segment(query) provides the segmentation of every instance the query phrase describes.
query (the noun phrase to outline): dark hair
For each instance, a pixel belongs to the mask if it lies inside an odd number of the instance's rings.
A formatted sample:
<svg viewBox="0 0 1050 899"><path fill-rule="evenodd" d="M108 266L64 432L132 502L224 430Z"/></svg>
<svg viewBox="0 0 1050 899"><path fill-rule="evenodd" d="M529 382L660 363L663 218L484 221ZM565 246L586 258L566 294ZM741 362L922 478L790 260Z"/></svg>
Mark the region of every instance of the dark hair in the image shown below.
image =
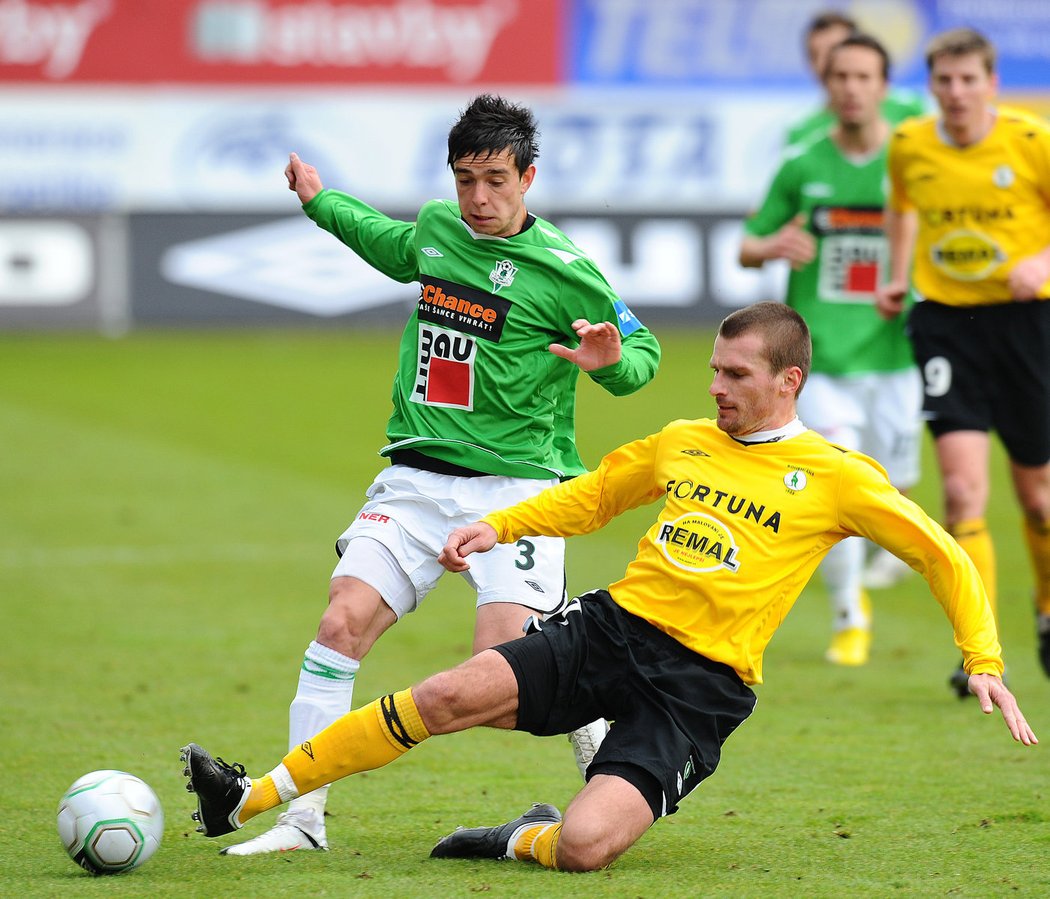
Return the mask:
<svg viewBox="0 0 1050 899"><path fill-rule="evenodd" d="M989 75L996 71L996 51L994 45L981 33L969 28L956 28L935 36L927 45L926 54L927 71L932 71L936 58L944 55L957 57L972 54L979 54Z"/></svg>
<svg viewBox="0 0 1050 899"><path fill-rule="evenodd" d="M532 111L526 106L512 103L497 95L483 94L474 98L451 129L448 136L448 164L451 168L458 159L474 156L484 158L509 150L521 175L531 166L539 153L537 125Z"/></svg>
<svg viewBox="0 0 1050 899"><path fill-rule="evenodd" d="M858 32L858 25L854 19L836 10L827 10L813 16L805 32L806 42L814 34L836 27L845 27L852 33Z"/></svg>
<svg viewBox="0 0 1050 899"><path fill-rule="evenodd" d="M862 47L872 50L880 57L883 80L888 82L890 75L890 57L884 46L874 37L868 34L855 33L836 44L829 51L822 78L826 78L835 54L842 49L850 47Z"/></svg>
<svg viewBox="0 0 1050 899"><path fill-rule="evenodd" d="M809 329L801 315L792 308L782 303L772 302L760 302L734 311L721 322L717 334L726 339L733 339L755 331L760 334L765 345L766 360L772 373L778 374L790 367L799 367L803 374L795 397L800 393L810 371L812 351Z"/></svg>

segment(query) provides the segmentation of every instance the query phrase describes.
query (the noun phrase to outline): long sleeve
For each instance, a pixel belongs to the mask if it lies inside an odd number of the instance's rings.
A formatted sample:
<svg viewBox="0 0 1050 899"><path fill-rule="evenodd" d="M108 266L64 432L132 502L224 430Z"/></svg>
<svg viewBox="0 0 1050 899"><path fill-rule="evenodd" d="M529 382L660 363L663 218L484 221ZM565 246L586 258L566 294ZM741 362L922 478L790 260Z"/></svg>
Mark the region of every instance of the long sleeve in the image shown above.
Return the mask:
<svg viewBox="0 0 1050 899"><path fill-rule="evenodd" d="M840 504L843 526L878 543L905 560L927 580L931 591L952 624L956 644L962 653L967 672L1002 675L1003 667L995 620L981 579L971 560L952 538L916 504L885 484L871 477L869 466L847 463L843 486L852 498Z"/></svg>
<svg viewBox="0 0 1050 899"><path fill-rule="evenodd" d="M416 280L419 276L414 245L415 224L392 219L352 196L326 188L303 206L304 212L320 227L332 234L374 268L396 281L406 283Z"/></svg>
<svg viewBox="0 0 1050 899"><path fill-rule="evenodd" d="M598 530L616 516L628 510L661 498L664 494L663 488L654 480L654 457L660 435L652 435L646 438L623 445L605 456L596 469L543 491L539 494L514 506L490 514L483 519L495 528L500 542L512 542L524 535L567 536L581 535Z"/></svg>

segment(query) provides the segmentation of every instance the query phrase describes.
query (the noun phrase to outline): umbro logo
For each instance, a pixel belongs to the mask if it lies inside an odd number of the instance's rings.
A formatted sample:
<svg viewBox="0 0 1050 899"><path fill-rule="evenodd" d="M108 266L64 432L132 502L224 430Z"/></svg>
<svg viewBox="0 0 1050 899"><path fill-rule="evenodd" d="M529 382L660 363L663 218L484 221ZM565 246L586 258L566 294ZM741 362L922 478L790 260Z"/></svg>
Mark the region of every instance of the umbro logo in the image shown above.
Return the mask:
<svg viewBox="0 0 1050 899"><path fill-rule="evenodd" d="M702 450L698 449L684 449L681 453L692 456L710 457L710 454Z"/></svg>
<svg viewBox="0 0 1050 899"><path fill-rule="evenodd" d="M300 745L300 749L306 754L307 754L312 761L315 759L311 744L308 740Z"/></svg>
<svg viewBox="0 0 1050 899"><path fill-rule="evenodd" d="M421 249L422 253L430 257L443 257L443 253L442 253L437 249L433 247L428 246Z"/></svg>
<svg viewBox="0 0 1050 899"><path fill-rule="evenodd" d="M541 593L541 594L545 592L541 586L537 583L528 579L524 582L537 592Z"/></svg>

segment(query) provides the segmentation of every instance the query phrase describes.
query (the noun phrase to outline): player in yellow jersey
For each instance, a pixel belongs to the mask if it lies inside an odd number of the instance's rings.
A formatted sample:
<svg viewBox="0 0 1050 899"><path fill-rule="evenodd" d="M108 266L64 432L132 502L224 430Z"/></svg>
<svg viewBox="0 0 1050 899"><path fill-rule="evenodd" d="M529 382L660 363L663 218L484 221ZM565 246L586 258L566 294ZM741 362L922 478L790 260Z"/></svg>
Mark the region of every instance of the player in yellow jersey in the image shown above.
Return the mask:
<svg viewBox="0 0 1050 899"><path fill-rule="evenodd" d="M432 856L512 858L563 870L588 871L608 866L717 767L723 743L755 707L752 685L762 682L762 652L829 548L852 534L867 537L893 551L924 575L951 622L969 674L969 684L986 714L997 705L1013 738L1028 746L1038 741L1001 678L1003 666L991 611L974 565L949 535L890 484L883 469L870 458L835 446L799 422L794 404L808 374L811 348L808 327L796 311L780 303L762 303L734 312L722 322L711 359L717 419L676 420L659 432L610 452L596 469L451 533L440 558L447 569L462 572L470 567L464 557L529 534L570 535L591 533L625 510L660 501L659 511L621 581L573 600L565 612L532 625L524 638L499 645L452 669L350 713L288 754L269 774L255 780L192 743L183 749L190 789L197 793L199 830L211 837L230 832L257 814L340 777L388 764L427 737L482 725L556 735L601 715L614 722L587 772L588 782L562 816L553 805L535 805L514 821L492 827L461 829L439 841Z"/></svg>
<svg viewBox="0 0 1050 899"><path fill-rule="evenodd" d="M984 516L989 494L989 431L996 430L1008 454L1014 489L1024 515L1024 531L1034 571L1039 658L1050 677L1050 367L1050 146L1050 127L1031 116L991 105L997 90L994 48L980 33L959 28L933 38L927 52L930 86L940 108L940 116L912 120L899 126L890 143L888 163L891 184L887 222L891 254L891 280L878 295L880 310L888 317L899 315L909 280L923 300L910 312L909 329L925 382L924 416L934 437L943 486L946 526L971 556L981 574L994 609L996 591L995 554ZM961 697L967 695L965 673L956 672L950 681Z"/></svg>

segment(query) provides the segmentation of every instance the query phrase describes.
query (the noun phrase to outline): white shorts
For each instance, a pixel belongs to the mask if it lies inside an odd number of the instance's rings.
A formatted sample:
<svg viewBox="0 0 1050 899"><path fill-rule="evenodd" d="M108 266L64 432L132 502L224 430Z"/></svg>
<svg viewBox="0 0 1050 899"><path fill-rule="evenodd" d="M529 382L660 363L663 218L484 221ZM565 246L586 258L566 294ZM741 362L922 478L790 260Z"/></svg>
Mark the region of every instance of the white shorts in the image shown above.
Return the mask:
<svg viewBox="0 0 1050 899"><path fill-rule="evenodd" d="M865 374L853 376L832 376L820 373L811 373L798 400L798 414L804 424L838 445L870 455L885 468L893 485L902 490L913 486L919 479L922 426L921 417L923 385L917 368L898 372Z"/></svg>
<svg viewBox="0 0 1050 899"><path fill-rule="evenodd" d="M380 473L367 491L368 501L336 543L340 558L332 577L353 576L375 588L399 618L416 609L446 570L436 560L452 530L532 496L558 481L495 476L465 477L445 475L394 464ZM526 537L513 544L497 544L490 552L471 555L469 570L462 575L476 592L478 605L495 602L516 603L545 614L560 609L566 598L563 538Z"/></svg>

